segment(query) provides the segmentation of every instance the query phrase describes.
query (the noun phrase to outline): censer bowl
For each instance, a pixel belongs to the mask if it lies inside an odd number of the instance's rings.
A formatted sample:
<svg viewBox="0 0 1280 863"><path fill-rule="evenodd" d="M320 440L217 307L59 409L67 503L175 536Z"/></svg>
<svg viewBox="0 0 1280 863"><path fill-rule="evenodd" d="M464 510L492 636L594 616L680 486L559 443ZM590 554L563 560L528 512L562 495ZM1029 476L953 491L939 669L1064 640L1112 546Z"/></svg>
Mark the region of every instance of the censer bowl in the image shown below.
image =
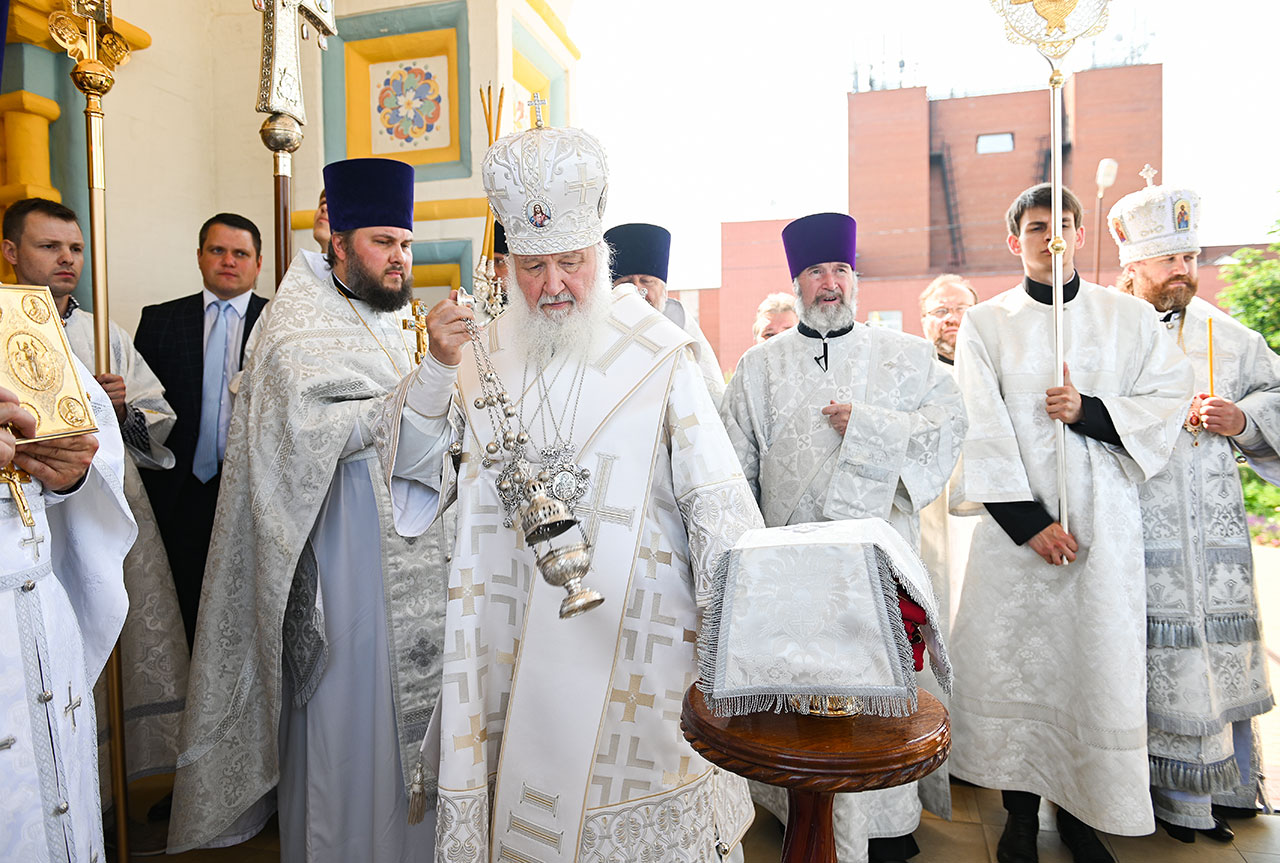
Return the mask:
<svg viewBox="0 0 1280 863"><path fill-rule="evenodd" d="M588 546L584 543L574 543L549 550L537 559L537 566L545 581L554 586L564 587L569 594L562 602L558 616L563 619L576 616L594 608L604 601L603 596L594 590L582 586L582 580L590 569L590 556Z"/></svg>

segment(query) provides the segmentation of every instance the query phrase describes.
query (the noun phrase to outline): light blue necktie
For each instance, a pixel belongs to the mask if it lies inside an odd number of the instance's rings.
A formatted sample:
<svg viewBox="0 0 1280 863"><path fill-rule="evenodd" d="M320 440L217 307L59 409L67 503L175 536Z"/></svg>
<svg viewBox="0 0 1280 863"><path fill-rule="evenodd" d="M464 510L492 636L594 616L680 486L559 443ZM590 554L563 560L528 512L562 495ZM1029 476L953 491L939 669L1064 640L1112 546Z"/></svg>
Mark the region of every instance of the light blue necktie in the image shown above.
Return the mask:
<svg viewBox="0 0 1280 863"><path fill-rule="evenodd" d="M206 483L217 473L219 456L218 443L221 404L226 382L227 318L231 308L229 301L217 300L214 304L217 310L207 341L204 355L200 427L193 462L193 473L202 483Z"/></svg>

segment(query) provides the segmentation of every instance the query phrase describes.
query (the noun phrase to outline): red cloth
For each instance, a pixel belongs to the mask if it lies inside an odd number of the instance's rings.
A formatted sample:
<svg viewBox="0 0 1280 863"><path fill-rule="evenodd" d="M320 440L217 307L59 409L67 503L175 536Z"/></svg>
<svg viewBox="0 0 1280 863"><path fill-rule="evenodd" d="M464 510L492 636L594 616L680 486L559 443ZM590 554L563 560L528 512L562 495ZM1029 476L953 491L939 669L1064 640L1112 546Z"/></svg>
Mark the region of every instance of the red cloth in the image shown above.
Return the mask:
<svg viewBox="0 0 1280 863"><path fill-rule="evenodd" d="M914 669L918 672L923 669L925 647L919 627L927 623L927 616L924 610L910 599L905 593L900 590L898 596L899 605L905 629L913 650Z"/></svg>

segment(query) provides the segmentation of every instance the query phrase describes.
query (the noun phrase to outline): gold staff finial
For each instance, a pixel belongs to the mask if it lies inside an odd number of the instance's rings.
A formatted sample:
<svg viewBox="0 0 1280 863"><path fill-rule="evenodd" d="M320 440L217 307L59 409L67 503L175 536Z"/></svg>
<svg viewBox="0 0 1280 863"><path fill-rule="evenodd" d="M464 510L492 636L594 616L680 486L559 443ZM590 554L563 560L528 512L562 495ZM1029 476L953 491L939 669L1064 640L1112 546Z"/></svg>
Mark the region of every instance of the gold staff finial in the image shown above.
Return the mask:
<svg viewBox="0 0 1280 863"><path fill-rule="evenodd" d="M1148 163L1144 166L1143 170L1139 172L1139 175L1144 178L1148 187L1153 185L1154 177L1160 172Z"/></svg>

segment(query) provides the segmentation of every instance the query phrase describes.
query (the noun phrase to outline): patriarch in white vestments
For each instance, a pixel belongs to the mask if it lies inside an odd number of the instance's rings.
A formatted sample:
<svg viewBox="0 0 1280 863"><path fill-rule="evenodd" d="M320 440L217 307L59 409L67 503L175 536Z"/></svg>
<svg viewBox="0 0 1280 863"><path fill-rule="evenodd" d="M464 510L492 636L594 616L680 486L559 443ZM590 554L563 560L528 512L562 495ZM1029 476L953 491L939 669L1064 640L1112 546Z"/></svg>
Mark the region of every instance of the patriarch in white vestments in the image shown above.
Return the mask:
<svg viewBox="0 0 1280 863"><path fill-rule="evenodd" d="M1134 298L1082 281L1073 266L1073 252L1084 244L1079 201L1064 189L1061 226L1052 224L1052 187L1043 183L1020 194L1007 212L1008 248L1023 261L1024 282L968 310L958 332L955 361L970 421L956 506L981 506L951 641L954 672L952 775L1001 791L1008 818L996 852L1007 863L1036 860L1040 797L1057 804L1059 835L1078 863L1104 863L1113 859L1094 830L1135 836L1153 831L1146 752L1145 603L1139 486L1162 470L1169 458L1191 394L1192 369L1175 345L1165 339L1153 309ZM1050 241L1060 231L1063 238L1065 384L1056 387ZM1067 525L1058 509L1055 422L1065 422Z"/></svg>
<svg viewBox="0 0 1280 863"><path fill-rule="evenodd" d="M1160 337L1182 349L1195 369L1195 393L1167 467L1144 483L1140 491L1146 564L1148 758L1155 815L1171 836L1193 843L1198 832L1226 843L1234 837L1225 816L1231 809L1246 817L1256 814L1261 787L1258 746L1250 722L1274 706L1261 627L1251 544L1237 462L1247 462L1271 484L1280 482L1280 359L1262 336L1197 297L1200 197L1190 189L1150 185L1121 199L1108 214L1108 224L1119 249L1123 269L1116 287L1150 303L1161 317Z"/></svg>
<svg viewBox="0 0 1280 863"><path fill-rule="evenodd" d="M252 335L234 409L199 617L169 840L171 851L242 841L257 832L278 802L283 861L397 863L432 859L430 825L410 826L407 817L414 759L440 684L443 582L438 531L420 540L403 539L392 527L389 492L379 469L373 431L388 394L413 366L399 311L408 303L412 289L413 168L399 161L354 158L325 166L326 200L332 233L327 259L306 250L297 256Z"/></svg>
<svg viewBox="0 0 1280 863"><path fill-rule="evenodd" d="M787 224L782 237L798 303L799 325L749 349L740 360L722 406L722 415L747 479L769 526L851 518L885 518L918 553L921 511L944 491L967 427L959 390L951 374L937 362L934 349L920 337L856 323L856 223L849 215L822 212ZM919 852L911 833L919 823L922 796L931 810L950 816L950 799L945 769L926 787L907 786L835 797L836 851L842 863L866 860L902 860ZM772 786L753 785L753 796L782 819L787 818L785 791Z"/></svg>
<svg viewBox="0 0 1280 863"><path fill-rule="evenodd" d="M667 229L647 223L629 223L615 226L605 232L604 241L610 245L613 285L631 284L645 300L683 330L693 341L695 357L714 404L719 408L725 391L724 375L714 352L696 320L679 300L669 296L668 282L671 235Z"/></svg>
<svg viewBox="0 0 1280 863"><path fill-rule="evenodd" d="M745 531L762 524L691 350L692 339L627 286L612 288L601 222L608 178L603 147L585 131L541 126L498 140L483 158L482 179L509 246L509 308L480 331L470 308L445 299L427 315L430 354L402 384L387 416L384 458L400 531L420 535L447 506L458 514L448 587L443 688L422 752L424 770L438 775L436 860L645 861L664 863L741 859L740 841L754 814L744 780L713 767L685 742L678 727L682 698L697 676L696 644L700 615L709 604L715 560ZM570 561L604 602L576 601L542 578L556 560ZM566 532L542 541L540 512L553 513Z"/></svg>
<svg viewBox="0 0 1280 863"><path fill-rule="evenodd" d="M93 683L108 659L129 608L122 568L136 531L123 491L124 449L110 399L73 355L67 373L79 375L99 428L97 433L15 446L15 436L32 435L37 422L8 390L0 387L0 467L12 463L32 478L20 484L32 526L24 525L19 504L8 484L0 484L0 777L6 798L0 808L0 859L28 863L91 863L106 860L102 827Z"/></svg>

